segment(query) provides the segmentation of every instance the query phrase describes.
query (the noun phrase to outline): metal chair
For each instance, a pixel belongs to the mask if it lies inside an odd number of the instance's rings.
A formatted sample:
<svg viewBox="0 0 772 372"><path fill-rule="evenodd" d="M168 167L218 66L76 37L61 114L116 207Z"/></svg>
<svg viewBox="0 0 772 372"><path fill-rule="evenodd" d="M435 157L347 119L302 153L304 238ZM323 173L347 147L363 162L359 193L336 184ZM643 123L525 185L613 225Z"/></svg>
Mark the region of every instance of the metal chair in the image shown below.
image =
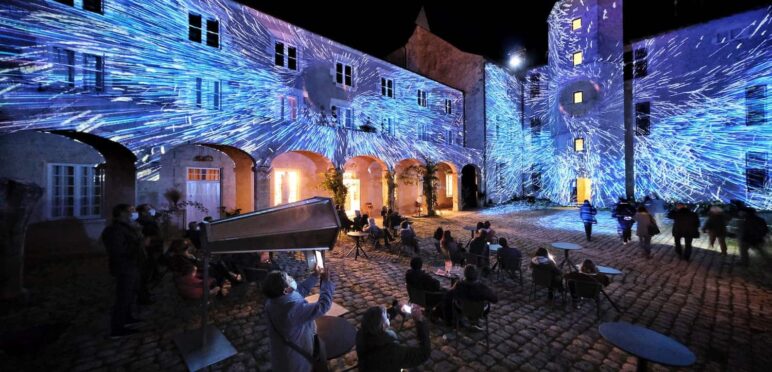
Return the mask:
<svg viewBox="0 0 772 372"><path fill-rule="evenodd" d="M572 303L576 308L577 304L577 301L583 298L592 299L595 301L598 320L600 320L601 314L600 296L602 288L602 284L592 278L583 278L581 279L570 279L566 280L567 285L572 295Z"/></svg>
<svg viewBox="0 0 772 372"><path fill-rule="evenodd" d="M490 308L490 304L486 301L466 301L455 299L453 302L454 314L456 331L458 331L462 316L471 322L475 322L484 318L485 324L486 350L489 348L489 330L488 315Z"/></svg>
<svg viewBox="0 0 772 372"><path fill-rule="evenodd" d="M518 256L511 256L507 257L503 257L498 263L497 280L499 275L503 270L511 279L515 280L519 279L520 286L522 287L523 283L522 262L522 256L516 257Z"/></svg>
<svg viewBox="0 0 772 372"><path fill-rule="evenodd" d="M543 287L549 290L553 290L558 289L560 295L563 302L565 302L564 290L560 288L556 288L554 284L553 277L553 273L550 267L532 267L532 282L531 291L529 297L530 301L531 300L535 299L536 287Z"/></svg>

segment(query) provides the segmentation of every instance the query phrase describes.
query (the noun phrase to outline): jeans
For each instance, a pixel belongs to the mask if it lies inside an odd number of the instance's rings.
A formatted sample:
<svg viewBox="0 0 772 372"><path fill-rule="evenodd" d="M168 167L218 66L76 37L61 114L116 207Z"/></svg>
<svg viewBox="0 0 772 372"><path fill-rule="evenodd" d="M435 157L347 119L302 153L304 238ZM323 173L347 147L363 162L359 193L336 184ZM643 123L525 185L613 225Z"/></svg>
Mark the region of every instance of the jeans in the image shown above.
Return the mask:
<svg viewBox="0 0 772 372"><path fill-rule="evenodd" d="M632 241L632 227L628 227L630 228L623 228L622 234L623 242L628 243L626 242Z"/></svg>
<svg viewBox="0 0 772 372"><path fill-rule="evenodd" d="M591 240L592 228L592 222L584 222L584 228L587 241L589 241Z"/></svg>
<svg viewBox="0 0 772 372"><path fill-rule="evenodd" d="M115 293L116 297L111 317L111 333L117 334L123 331L126 324L131 317L131 310L139 281L139 273L135 271L131 271L123 273L119 273L115 276L116 282Z"/></svg>
<svg viewBox="0 0 772 372"><path fill-rule="evenodd" d="M651 236L639 236L640 243L641 249L642 247L647 257L651 254Z"/></svg>
<svg viewBox="0 0 772 372"><path fill-rule="evenodd" d="M688 261L690 257L692 249L692 243L693 237L674 236L675 246L675 250L678 255L682 258ZM685 249L682 254L681 238L683 238L685 243Z"/></svg>

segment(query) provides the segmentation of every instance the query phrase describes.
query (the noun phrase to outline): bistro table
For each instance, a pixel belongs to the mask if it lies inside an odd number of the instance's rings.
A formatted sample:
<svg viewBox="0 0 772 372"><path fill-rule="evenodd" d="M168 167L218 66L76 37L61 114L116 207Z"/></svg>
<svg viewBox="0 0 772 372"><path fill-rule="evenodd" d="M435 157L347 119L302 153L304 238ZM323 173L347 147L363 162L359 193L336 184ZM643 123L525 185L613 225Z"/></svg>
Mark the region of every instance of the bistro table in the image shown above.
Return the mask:
<svg viewBox="0 0 772 372"><path fill-rule="evenodd" d="M581 250L582 246L574 243L566 242L555 242L551 244L553 248L564 251L564 258L559 267L562 269L564 265L568 264L570 269L576 270L576 267L570 259L569 255L569 251L574 250Z"/></svg>
<svg viewBox="0 0 772 372"><path fill-rule="evenodd" d="M369 259L364 248L362 247L361 242L361 238L369 236L369 233L356 231L352 231L347 233L347 235L355 238L355 247L351 249L346 253L345 257L350 256L355 251L355 261L361 252L363 256Z"/></svg>
<svg viewBox="0 0 772 372"><path fill-rule="evenodd" d="M471 236L469 237L472 239L474 239L474 236L477 229L476 226L466 226L462 229L469 231L470 231Z"/></svg>
<svg viewBox="0 0 772 372"><path fill-rule="evenodd" d="M431 273L440 277L445 278L450 280L450 286L453 287L458 280L463 276L464 269L460 266L453 266L449 272L443 267L438 267Z"/></svg>
<svg viewBox="0 0 772 372"><path fill-rule="evenodd" d="M636 356L638 360L637 371L646 371L649 361L671 367L688 367L695 363L696 359L695 354L682 344L671 338L647 328L625 322L610 322L599 325L599 332L603 338L613 345L628 353Z"/></svg>
<svg viewBox="0 0 772 372"><path fill-rule="evenodd" d="M339 305L333 301L330 308L325 315L338 317L343 315L349 312L349 310L343 306ZM319 294L310 295L306 297L305 296L305 300L310 303L314 303L318 302L319 298Z"/></svg>
<svg viewBox="0 0 772 372"><path fill-rule="evenodd" d="M325 345L328 360L334 359L344 355L350 351L355 346L357 329L349 321L344 318L326 315L316 319L317 333Z"/></svg>

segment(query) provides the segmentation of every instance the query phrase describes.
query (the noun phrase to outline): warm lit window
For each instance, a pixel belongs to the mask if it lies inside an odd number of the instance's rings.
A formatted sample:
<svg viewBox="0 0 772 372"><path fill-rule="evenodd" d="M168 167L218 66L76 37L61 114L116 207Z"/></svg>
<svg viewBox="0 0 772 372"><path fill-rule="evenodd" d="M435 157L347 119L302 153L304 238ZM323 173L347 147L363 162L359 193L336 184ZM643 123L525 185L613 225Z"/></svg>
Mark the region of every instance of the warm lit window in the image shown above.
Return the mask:
<svg viewBox="0 0 772 372"><path fill-rule="evenodd" d="M453 195L453 174L451 173L446 173L445 181L446 183L446 197L450 199Z"/></svg>
<svg viewBox="0 0 772 372"><path fill-rule="evenodd" d="M299 200L298 190L299 180L299 171L292 169L274 169L274 205L277 205L289 203Z"/></svg>
<svg viewBox="0 0 772 372"><path fill-rule="evenodd" d="M573 93L573 101L575 104L582 103L583 101L583 93L582 91L578 91Z"/></svg>
<svg viewBox="0 0 772 372"><path fill-rule="evenodd" d="M188 172L187 181L220 181L220 169L216 168L188 168Z"/></svg>
<svg viewBox="0 0 772 372"><path fill-rule="evenodd" d="M574 150L577 152L584 152L585 150L585 143L583 138L576 138L574 141Z"/></svg>
<svg viewBox="0 0 772 372"><path fill-rule="evenodd" d="M575 31L581 29L582 25L582 21L581 18L577 18L572 20L572 31Z"/></svg>
<svg viewBox="0 0 772 372"><path fill-rule="evenodd" d="M576 66L582 64L583 60L583 53L580 51L573 53L573 65Z"/></svg>

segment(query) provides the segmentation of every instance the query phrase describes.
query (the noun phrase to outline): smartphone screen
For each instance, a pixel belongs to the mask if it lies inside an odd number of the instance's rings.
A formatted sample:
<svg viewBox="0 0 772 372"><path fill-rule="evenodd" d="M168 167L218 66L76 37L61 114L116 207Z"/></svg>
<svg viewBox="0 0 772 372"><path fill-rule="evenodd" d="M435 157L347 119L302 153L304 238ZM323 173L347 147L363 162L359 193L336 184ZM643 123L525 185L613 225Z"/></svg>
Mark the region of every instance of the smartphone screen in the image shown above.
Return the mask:
<svg viewBox="0 0 772 372"><path fill-rule="evenodd" d="M323 260L322 253L321 251L315 251L315 257L316 263L319 268L324 268L324 264Z"/></svg>
<svg viewBox="0 0 772 372"><path fill-rule="evenodd" d="M317 257L313 252L307 251L306 250L305 254L308 267L309 270L313 270L317 263Z"/></svg>

